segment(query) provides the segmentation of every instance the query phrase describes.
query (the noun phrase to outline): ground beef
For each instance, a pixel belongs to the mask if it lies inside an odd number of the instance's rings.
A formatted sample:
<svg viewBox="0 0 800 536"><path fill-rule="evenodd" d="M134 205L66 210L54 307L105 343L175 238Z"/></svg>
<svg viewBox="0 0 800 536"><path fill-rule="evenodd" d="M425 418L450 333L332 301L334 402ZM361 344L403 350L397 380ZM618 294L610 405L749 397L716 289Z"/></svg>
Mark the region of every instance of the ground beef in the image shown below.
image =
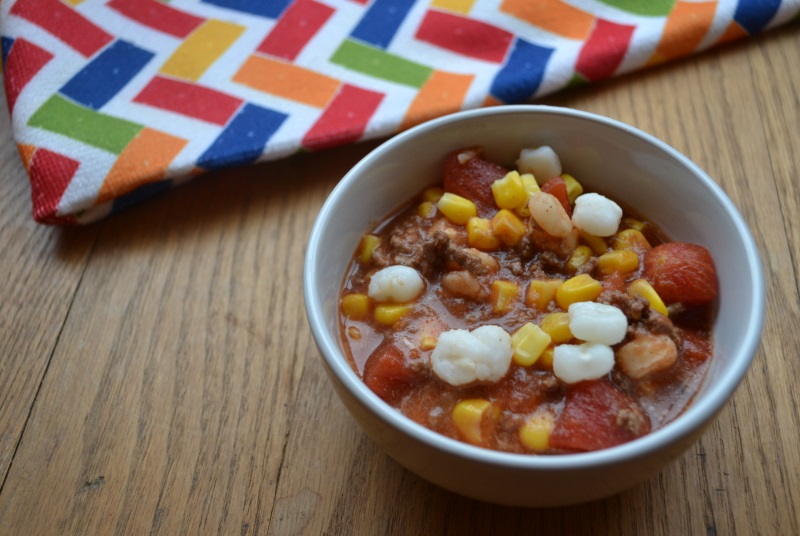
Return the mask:
<svg viewBox="0 0 800 536"><path fill-rule="evenodd" d="M608 291L602 293L598 298L596 302L614 306L620 309L630 321L636 321L641 320L645 315L649 316L649 311L650 307L648 301L640 296L631 296L625 292L617 291Z"/></svg>
<svg viewBox="0 0 800 536"><path fill-rule="evenodd" d="M598 258L595 256L591 256L586 262L577 269L576 275L586 274L590 274L594 270L598 263Z"/></svg>
<svg viewBox="0 0 800 536"><path fill-rule="evenodd" d="M443 264L450 262L454 262L466 270L474 274L482 274L485 270L481 258L476 254L454 243L444 231L437 230L429 234L412 220L403 224L399 225L391 235L388 244L379 246L373 253L373 264L380 269L392 265L402 265L414 268L421 272L424 276L429 277L439 272Z"/></svg>

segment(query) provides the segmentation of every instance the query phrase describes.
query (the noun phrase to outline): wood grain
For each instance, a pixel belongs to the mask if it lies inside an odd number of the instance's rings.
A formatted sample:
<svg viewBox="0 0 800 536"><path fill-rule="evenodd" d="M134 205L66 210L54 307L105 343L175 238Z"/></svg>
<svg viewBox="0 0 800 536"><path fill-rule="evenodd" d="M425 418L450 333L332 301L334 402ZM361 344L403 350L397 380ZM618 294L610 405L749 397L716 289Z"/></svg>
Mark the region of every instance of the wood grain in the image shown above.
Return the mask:
<svg viewBox="0 0 800 536"><path fill-rule="evenodd" d="M796 23L759 37L589 87L567 90L542 102L591 111L622 120L663 139L694 160L716 180L742 212L761 251L768 292L767 320L756 360L741 387L701 440L656 477L617 496L583 505L543 510L506 508L466 499L427 483L386 457L354 424L328 383L304 316L301 277L304 248L315 215L337 180L376 144L364 144L211 175L92 226L66 231L31 224L26 179L4 123L0 159L4 194L0 200L0 270L0 478L0 534L500 534L527 533L800 535L800 413L795 394L800 384L800 215L800 97L800 26Z"/></svg>

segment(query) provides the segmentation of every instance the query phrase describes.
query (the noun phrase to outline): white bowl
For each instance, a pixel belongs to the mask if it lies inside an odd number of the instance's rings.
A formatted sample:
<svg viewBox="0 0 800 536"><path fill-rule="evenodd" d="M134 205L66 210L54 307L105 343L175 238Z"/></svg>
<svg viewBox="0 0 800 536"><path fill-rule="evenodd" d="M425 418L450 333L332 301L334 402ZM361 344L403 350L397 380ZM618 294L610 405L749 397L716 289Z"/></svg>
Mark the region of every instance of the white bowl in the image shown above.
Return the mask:
<svg viewBox="0 0 800 536"><path fill-rule="evenodd" d="M325 367L340 398L364 431L395 460L425 479L454 492L493 503L522 506L552 506L579 503L615 494L653 475L687 449L711 423L745 375L759 343L764 315L765 291L758 251L744 221L728 197L702 170L672 148L649 135L617 121L576 110L542 106L506 106L457 113L422 124L385 142L362 160L338 184L322 208L310 236L305 264L304 287L307 316ZM484 145L488 159L512 165L521 148L547 144L554 148L566 169L591 190L598 190L632 208L665 231L672 240L695 242L707 246L716 262L720 286L719 308L714 326L715 350L708 373L693 403L676 420L650 434L620 446L589 453L547 456L510 454L479 448L440 435L407 419L368 389L349 365L342 350L338 319L338 298L345 271L363 232L426 186L441 181L445 154L469 145Z"/></svg>

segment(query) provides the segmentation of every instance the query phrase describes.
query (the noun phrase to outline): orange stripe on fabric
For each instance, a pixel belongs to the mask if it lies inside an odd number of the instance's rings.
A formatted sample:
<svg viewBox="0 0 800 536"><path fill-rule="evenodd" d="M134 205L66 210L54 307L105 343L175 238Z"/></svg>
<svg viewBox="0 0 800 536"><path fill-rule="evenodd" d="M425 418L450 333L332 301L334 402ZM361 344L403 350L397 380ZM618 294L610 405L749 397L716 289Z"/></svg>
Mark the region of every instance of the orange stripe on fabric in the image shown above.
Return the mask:
<svg viewBox="0 0 800 536"><path fill-rule="evenodd" d="M37 147L33 145L23 144L17 144L17 147L25 168L29 173L30 169L30 165L33 155L37 148Z"/></svg>
<svg viewBox="0 0 800 536"><path fill-rule="evenodd" d="M258 56L253 54L245 62L232 79L239 83L267 93L319 108L325 107L333 98L341 85L340 81L293 64Z"/></svg>
<svg viewBox="0 0 800 536"><path fill-rule="evenodd" d="M125 194L139 187L162 179L168 166L187 143L187 140L181 139L150 128L144 128L125 148L106 177L98 195L96 205Z"/></svg>
<svg viewBox="0 0 800 536"><path fill-rule="evenodd" d="M244 26L212 19L206 21L187 37L161 67L160 72L169 75L186 80L197 81L203 74L239 37L245 30Z"/></svg>
<svg viewBox="0 0 800 536"><path fill-rule="evenodd" d="M422 87L406 112L401 128L405 129L435 117L460 110L465 97L474 78L474 75L463 75L438 71L434 71Z"/></svg>
<svg viewBox="0 0 800 536"><path fill-rule="evenodd" d="M585 40L589 35L595 21L595 16L566 3L561 0L504 0L501 5L500 10L550 32L564 37L579 40Z"/></svg>
<svg viewBox="0 0 800 536"><path fill-rule="evenodd" d="M463 14L469 14L476 0L432 0L430 5L433 7Z"/></svg>
<svg viewBox="0 0 800 536"><path fill-rule="evenodd" d="M670 13L665 25L661 40L655 52L665 60L677 58L694 52L711 27L717 7L717 1L694 3L696 2L682 2L678 1Z"/></svg>
<svg viewBox="0 0 800 536"><path fill-rule="evenodd" d="M749 35L744 28L734 21L732 21L727 29L724 34L720 37L716 43L717 45L726 43L746 37Z"/></svg>

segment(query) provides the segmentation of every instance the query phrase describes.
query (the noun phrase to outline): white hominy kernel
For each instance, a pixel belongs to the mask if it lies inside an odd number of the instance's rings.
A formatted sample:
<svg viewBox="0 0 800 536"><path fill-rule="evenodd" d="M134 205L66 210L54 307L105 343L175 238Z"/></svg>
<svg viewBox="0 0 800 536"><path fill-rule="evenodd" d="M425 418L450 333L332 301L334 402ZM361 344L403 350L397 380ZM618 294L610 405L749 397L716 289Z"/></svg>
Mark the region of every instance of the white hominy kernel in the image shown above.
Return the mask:
<svg viewBox="0 0 800 536"><path fill-rule="evenodd" d="M575 226L592 235L603 237L607 237L616 233L622 217L622 209L613 201L599 194L593 193L587 193L576 198L572 219Z"/></svg>
<svg viewBox="0 0 800 536"><path fill-rule="evenodd" d="M570 305L568 311L570 319L569 329L576 338L589 342L613 345L622 341L625 337L628 325L626 316L619 308L609 305L592 302L578 302Z"/></svg>
<svg viewBox="0 0 800 536"><path fill-rule="evenodd" d="M562 344L555 347L553 357L553 370L556 377L567 383L576 383L581 381L597 379L609 373L613 368L615 363L613 350L605 344L587 342L579 345Z"/></svg>
<svg viewBox="0 0 800 536"><path fill-rule="evenodd" d="M424 291L424 282L417 270L406 266L396 265L387 267L374 273L371 277L368 289L368 296L379 302L389 302L406 303L412 301Z"/></svg>
<svg viewBox="0 0 800 536"><path fill-rule="evenodd" d="M456 386L468 384L475 381L496 382L503 378L509 369L512 357L512 350L510 336L504 329L498 326L486 325L471 331L457 329L441 333L431 356L432 369L437 376L448 384Z"/></svg>
<svg viewBox="0 0 800 536"><path fill-rule="evenodd" d="M516 163L519 173L532 173L539 184L542 184L555 177L560 176L562 172L562 168L560 160L558 156L552 148L548 146L543 146L536 148L530 148L522 149L519 158Z"/></svg>

